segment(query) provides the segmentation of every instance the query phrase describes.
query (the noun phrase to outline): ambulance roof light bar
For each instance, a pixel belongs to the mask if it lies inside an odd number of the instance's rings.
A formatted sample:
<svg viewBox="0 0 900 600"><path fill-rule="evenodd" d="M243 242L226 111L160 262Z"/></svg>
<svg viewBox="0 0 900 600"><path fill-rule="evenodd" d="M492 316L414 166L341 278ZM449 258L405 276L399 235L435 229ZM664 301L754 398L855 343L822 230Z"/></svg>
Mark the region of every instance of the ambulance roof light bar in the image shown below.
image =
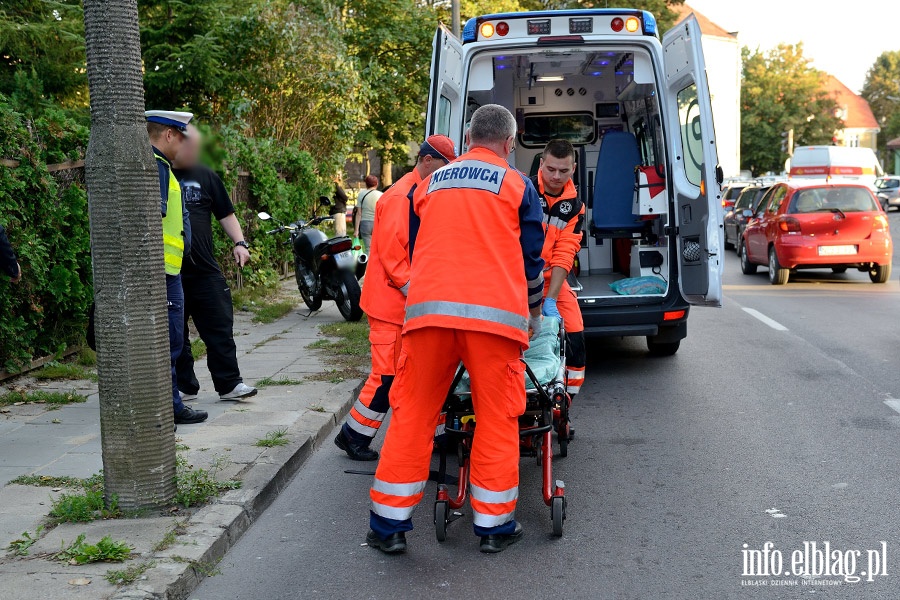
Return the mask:
<svg viewBox="0 0 900 600"><path fill-rule="evenodd" d="M621 17L629 32L636 32L639 28L644 35L659 37L659 33L656 19L653 14L647 11L623 9L572 9L568 10L504 13L490 14L472 18L467 21L462 32L462 40L464 44L478 41L478 37L481 30L481 24L487 21L508 21L522 19L534 19L560 17L584 18L594 16L608 16ZM638 23L633 22L631 18L636 18ZM495 31L492 27L491 31L492 35Z"/></svg>

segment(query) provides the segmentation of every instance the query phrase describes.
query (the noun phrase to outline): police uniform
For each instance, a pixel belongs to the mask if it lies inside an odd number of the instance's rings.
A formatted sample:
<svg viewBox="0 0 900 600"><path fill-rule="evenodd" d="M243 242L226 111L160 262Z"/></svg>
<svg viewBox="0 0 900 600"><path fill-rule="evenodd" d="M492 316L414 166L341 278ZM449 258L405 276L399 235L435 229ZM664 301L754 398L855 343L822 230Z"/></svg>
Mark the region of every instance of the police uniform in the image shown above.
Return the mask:
<svg viewBox="0 0 900 600"><path fill-rule="evenodd" d="M515 510L518 491L519 446L518 419L525 409L524 366L519 357L528 343L528 310L541 305L543 281L541 206L532 183L494 152L478 146L448 165L436 171L417 188L412 201L416 219L411 218L412 265L401 351L390 401L393 414L371 490L370 526L373 534L383 541L412 529L411 516L428 480L434 433L445 396L461 360L470 373L474 407L478 421L471 454L471 502L476 536L511 535L516 531Z"/></svg>
<svg viewBox="0 0 900 600"><path fill-rule="evenodd" d="M170 158L157 148L152 147L157 162L160 187L164 256L167 292L173 408L176 417L186 408L181 399L177 384L175 364L182 351L184 341L183 326L184 297L181 280L181 272L184 256L189 253L191 236L189 214L182 201L181 188L172 170ZM187 125L193 117L191 113L168 111L145 111L146 121L171 126L186 135Z"/></svg>
<svg viewBox="0 0 900 600"><path fill-rule="evenodd" d="M545 275L547 283L544 290L546 296L553 267L560 267L568 273L572 270L575 257L581 247L585 217L585 208L571 179L566 184L559 196L552 196L546 193L540 171L531 179L540 196L545 234L542 256L545 262ZM567 377L567 391L572 397L577 394L584 382L586 359L583 319L576 295L566 280L562 285L557 300L557 307L562 317L567 337L566 357Z"/></svg>

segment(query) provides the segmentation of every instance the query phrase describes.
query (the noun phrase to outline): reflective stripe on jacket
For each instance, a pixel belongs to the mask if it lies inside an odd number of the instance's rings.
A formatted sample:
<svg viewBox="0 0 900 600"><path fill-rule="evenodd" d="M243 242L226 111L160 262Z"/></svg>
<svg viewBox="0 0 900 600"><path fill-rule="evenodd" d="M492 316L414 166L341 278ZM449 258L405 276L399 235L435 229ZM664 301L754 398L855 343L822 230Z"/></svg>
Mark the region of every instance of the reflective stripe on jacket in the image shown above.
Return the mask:
<svg viewBox="0 0 900 600"><path fill-rule="evenodd" d="M429 326L487 332L518 340L524 345L528 343L527 324L529 308L539 306L542 298L544 261L540 258L544 236L539 198L530 180L487 148L475 148L437 171L416 188L413 199L413 208L420 221L416 231L411 220L410 246L414 246L404 332Z"/></svg>
<svg viewBox="0 0 900 600"><path fill-rule="evenodd" d="M416 168L393 184L378 200L375 210L375 221L365 281L362 291L361 306L368 316L397 325L404 323L406 299L404 293L410 280L409 237L409 193L422 181Z"/></svg>

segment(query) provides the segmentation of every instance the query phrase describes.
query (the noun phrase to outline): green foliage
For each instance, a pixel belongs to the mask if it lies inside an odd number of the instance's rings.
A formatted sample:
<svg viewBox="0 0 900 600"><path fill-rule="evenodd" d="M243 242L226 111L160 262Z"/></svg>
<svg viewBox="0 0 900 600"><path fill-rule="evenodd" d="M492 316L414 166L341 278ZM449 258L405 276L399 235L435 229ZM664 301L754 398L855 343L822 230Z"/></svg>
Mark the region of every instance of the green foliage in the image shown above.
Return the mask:
<svg viewBox="0 0 900 600"><path fill-rule="evenodd" d="M296 302L287 300L271 302L258 304L251 307L255 314L253 318L253 322L258 323L271 323L285 316L296 306Z"/></svg>
<svg viewBox="0 0 900 600"><path fill-rule="evenodd" d="M70 363L61 363L56 361L52 361L40 369L32 373L31 376L39 380L91 380L96 381L96 374L79 365Z"/></svg>
<svg viewBox="0 0 900 600"><path fill-rule="evenodd" d="M177 490L174 501L186 508L197 505L204 504L224 491L240 488L241 482L232 479L223 481L216 480L217 472L223 467L224 461L219 459L210 470L195 467L188 463L187 459L182 456L176 456L176 484Z"/></svg>
<svg viewBox="0 0 900 600"><path fill-rule="evenodd" d="M192 356L196 361L206 355L207 351L207 347L204 341L198 337L195 337L191 342L191 346L190 350Z"/></svg>
<svg viewBox="0 0 900 600"><path fill-rule="evenodd" d="M42 487L78 488L83 487L88 480L67 476L29 475L22 475L9 481L8 484L25 485L29 486Z"/></svg>
<svg viewBox="0 0 900 600"><path fill-rule="evenodd" d="M7 547L7 551L14 556L19 556L23 557L28 555L30 547L37 542L44 528L43 526L39 526L33 537L28 531L22 532L21 537L10 542Z"/></svg>
<svg viewBox="0 0 900 600"><path fill-rule="evenodd" d="M875 61L869 70L860 95L868 101L874 115L882 128L879 137L879 149L883 159L886 143L900 136L900 50L883 52Z"/></svg>
<svg viewBox="0 0 900 600"><path fill-rule="evenodd" d="M256 387L260 388L272 386L290 386L303 384L302 380L288 378L284 377L276 379L270 377L266 377L256 381Z"/></svg>
<svg viewBox="0 0 900 600"><path fill-rule="evenodd" d="M120 516L121 512L118 507L118 499L114 495L110 500L107 507L102 489L94 487L85 489L83 493L70 494L64 493L52 503L50 513L51 521L55 524L66 522L89 522L98 519L114 518Z"/></svg>
<svg viewBox="0 0 900 600"><path fill-rule="evenodd" d="M56 559L63 562L80 565L97 562L122 562L130 558L132 549L126 542L116 541L109 536L105 536L95 544L85 543L86 535L81 533L74 542L55 555Z"/></svg>
<svg viewBox="0 0 900 600"><path fill-rule="evenodd" d="M47 111L34 121L13 110L8 100L0 94L0 157L19 161L18 167L0 167L0 216L19 257L24 275L19 285L12 285L4 278L0 278L0 358L0 367L12 372L35 357L56 353L82 338L87 311L92 299L87 199L83 185L77 180L62 188L47 169L47 160L67 157L64 147L76 152L86 144L86 130L57 111Z"/></svg>
<svg viewBox="0 0 900 600"><path fill-rule="evenodd" d="M155 561L147 561L132 565L123 569L115 570L111 569L106 572L104 579L111 584L119 586L128 585L136 581L148 570L156 566Z"/></svg>
<svg viewBox="0 0 900 600"><path fill-rule="evenodd" d="M743 49L743 75L741 93L741 149L742 169L747 169L758 175L769 171L782 172L787 155L781 151L781 134L793 128L795 146L806 145L830 144L835 131L840 128L840 121L835 115L836 102L823 88L822 74L810 66L809 61L803 54L802 44L792 45L782 44L769 51Z"/></svg>
<svg viewBox="0 0 900 600"><path fill-rule="evenodd" d="M290 442L287 437L287 428L280 428L280 429L268 432L265 437L256 441L255 446L268 448L286 445Z"/></svg>
<svg viewBox="0 0 900 600"><path fill-rule="evenodd" d="M6 406L18 403L32 404L33 403L42 403L59 406L60 405L86 402L86 397L76 393L74 391L65 393L61 392L49 392L40 390L36 391L14 390L0 395L0 406Z"/></svg>
<svg viewBox="0 0 900 600"><path fill-rule="evenodd" d="M685 0L461 0L461 12L464 19L484 14L521 11L526 10L548 10L594 8L631 8L650 11L656 17L661 33L666 31L674 25L677 15L672 9L673 6L682 5ZM443 21L450 23L449 17L445 17Z"/></svg>

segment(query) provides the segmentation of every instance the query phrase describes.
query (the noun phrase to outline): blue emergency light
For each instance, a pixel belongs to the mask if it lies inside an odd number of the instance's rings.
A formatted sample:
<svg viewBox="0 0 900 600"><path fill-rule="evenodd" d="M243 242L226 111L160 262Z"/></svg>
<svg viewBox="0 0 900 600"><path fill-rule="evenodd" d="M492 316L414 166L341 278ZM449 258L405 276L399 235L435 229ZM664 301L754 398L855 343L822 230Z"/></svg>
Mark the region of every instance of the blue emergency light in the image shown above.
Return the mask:
<svg viewBox="0 0 900 600"><path fill-rule="evenodd" d="M493 22L507 20L529 19L529 24L539 25L537 19L548 19L547 26L549 28L549 17L569 17L578 22L574 25L581 31L568 31L564 33L591 33L585 18L596 16L613 16L638 17L642 25L642 34L652 36L658 36L658 28L656 19L651 12L632 9L572 9L570 10L543 11L489 14L471 18L466 22L462 34L462 43L468 43L477 41L479 28L482 23L489 21ZM542 36L550 33L541 31ZM574 26L570 22L570 29Z"/></svg>

